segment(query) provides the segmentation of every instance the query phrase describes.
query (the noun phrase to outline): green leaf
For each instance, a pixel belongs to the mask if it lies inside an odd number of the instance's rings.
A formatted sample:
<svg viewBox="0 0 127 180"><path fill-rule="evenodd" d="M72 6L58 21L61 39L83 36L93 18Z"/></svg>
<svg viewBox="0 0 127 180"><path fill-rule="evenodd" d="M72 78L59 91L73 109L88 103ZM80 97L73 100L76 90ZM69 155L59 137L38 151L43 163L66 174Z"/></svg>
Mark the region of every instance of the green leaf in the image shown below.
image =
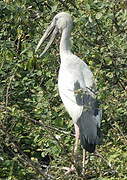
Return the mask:
<svg viewBox="0 0 127 180"><path fill-rule="evenodd" d="M98 12L95 17L97 18L95 19L100 19L102 17L102 13L100 12Z"/></svg>
<svg viewBox="0 0 127 180"><path fill-rule="evenodd" d="M57 5L56 5L52 7L52 13L56 11L57 9Z"/></svg>

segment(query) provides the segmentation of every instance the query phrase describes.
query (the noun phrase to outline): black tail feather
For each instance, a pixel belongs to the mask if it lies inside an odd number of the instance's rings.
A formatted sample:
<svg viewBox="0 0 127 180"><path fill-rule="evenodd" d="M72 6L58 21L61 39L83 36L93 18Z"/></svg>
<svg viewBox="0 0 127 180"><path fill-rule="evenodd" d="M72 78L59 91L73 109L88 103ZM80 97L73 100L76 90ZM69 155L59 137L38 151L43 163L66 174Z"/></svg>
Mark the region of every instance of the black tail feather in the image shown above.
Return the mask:
<svg viewBox="0 0 127 180"><path fill-rule="evenodd" d="M88 142L88 141L81 133L80 135L80 141L83 148L87 151L91 153L95 152L96 144L95 143L93 144Z"/></svg>
<svg viewBox="0 0 127 180"><path fill-rule="evenodd" d="M87 112L83 112L79 119L78 118L77 124L79 128L80 134L80 140L81 144L85 150L91 153L93 153L95 150L97 144L99 144L100 140L100 132L98 127L93 117L89 112L88 110Z"/></svg>

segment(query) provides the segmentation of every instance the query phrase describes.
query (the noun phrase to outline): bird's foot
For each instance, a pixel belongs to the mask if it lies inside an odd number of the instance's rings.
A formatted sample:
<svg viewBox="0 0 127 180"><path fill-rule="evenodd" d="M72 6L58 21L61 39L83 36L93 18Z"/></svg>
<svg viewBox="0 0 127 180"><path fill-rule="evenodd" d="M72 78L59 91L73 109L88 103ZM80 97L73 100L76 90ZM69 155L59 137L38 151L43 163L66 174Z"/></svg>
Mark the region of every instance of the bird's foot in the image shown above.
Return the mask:
<svg viewBox="0 0 127 180"><path fill-rule="evenodd" d="M77 170L76 169L73 164L71 167L63 167L62 169L66 171L65 175L66 174L69 174Z"/></svg>

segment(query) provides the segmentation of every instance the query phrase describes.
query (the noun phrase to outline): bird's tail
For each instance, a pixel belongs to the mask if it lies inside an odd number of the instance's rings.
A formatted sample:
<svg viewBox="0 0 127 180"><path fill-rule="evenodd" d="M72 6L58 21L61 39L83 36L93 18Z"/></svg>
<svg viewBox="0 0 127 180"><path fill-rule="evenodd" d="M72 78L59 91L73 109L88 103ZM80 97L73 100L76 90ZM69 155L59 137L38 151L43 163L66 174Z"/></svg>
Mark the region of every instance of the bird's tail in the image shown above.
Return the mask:
<svg viewBox="0 0 127 180"><path fill-rule="evenodd" d="M96 144L99 144L99 131L100 131L95 119L95 116L88 111L85 111L85 113L84 111L78 120L77 125L79 126L80 136L80 140L81 144L85 150L91 153L95 152Z"/></svg>

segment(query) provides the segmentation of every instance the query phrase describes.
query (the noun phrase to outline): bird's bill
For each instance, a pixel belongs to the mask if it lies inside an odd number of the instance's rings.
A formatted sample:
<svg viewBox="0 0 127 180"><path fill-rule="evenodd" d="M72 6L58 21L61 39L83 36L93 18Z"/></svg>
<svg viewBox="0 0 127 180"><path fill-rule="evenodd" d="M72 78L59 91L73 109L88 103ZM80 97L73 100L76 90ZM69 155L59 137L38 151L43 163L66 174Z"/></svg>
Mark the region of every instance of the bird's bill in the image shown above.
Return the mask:
<svg viewBox="0 0 127 180"><path fill-rule="evenodd" d="M41 54L40 57L48 50L54 40L56 35L58 31L57 26L56 28L53 22L52 22L50 26L49 26L40 40L35 50L36 53L37 51L43 42L51 35L50 39L44 50Z"/></svg>

